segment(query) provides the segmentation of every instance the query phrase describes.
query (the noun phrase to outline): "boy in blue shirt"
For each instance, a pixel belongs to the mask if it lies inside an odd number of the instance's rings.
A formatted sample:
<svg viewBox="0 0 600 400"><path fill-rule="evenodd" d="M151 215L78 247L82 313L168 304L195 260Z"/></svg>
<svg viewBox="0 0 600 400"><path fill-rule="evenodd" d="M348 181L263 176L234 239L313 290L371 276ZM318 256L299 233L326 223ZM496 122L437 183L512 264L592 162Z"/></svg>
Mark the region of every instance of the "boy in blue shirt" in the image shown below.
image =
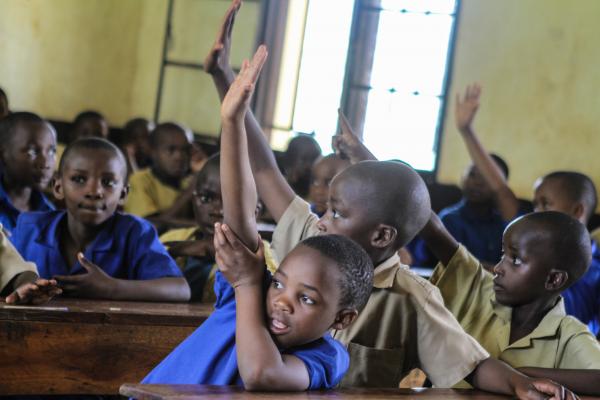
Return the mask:
<svg viewBox="0 0 600 400"><path fill-rule="evenodd" d="M19 213L26 211L49 211L55 209L42 192L48 185L54 172L56 151L56 133L50 124L37 115L29 112L15 112L0 120L0 161L2 165L0 183L0 222L5 230L11 233L15 227Z"/></svg>
<svg viewBox="0 0 600 400"><path fill-rule="evenodd" d="M325 333L330 329L343 329L353 321L368 298L373 276L373 266L367 254L355 243L341 236L329 235L302 242L283 261L273 277L266 271L255 220L257 196L250 168L243 121L256 80L266 57L266 49L261 45L250 65L246 61L237 79L231 86L222 106L221 183L225 225L215 224L215 241L216 257L219 268L215 285L217 300L214 312L204 324L175 350L144 379L143 383L170 383L243 384L246 389L282 391L331 388L337 385L348 367L348 356L343 346ZM257 255L248 249L259 249Z"/></svg>
<svg viewBox="0 0 600 400"><path fill-rule="evenodd" d="M534 187L534 211L560 211L576 219L585 225L596 210L597 202L597 193L593 183L589 177L578 172L568 171L557 171L548 174L538 180ZM519 215L519 201L499 170L489 156L472 128L472 123L478 108L481 89L478 85L468 86L463 98L457 98L457 126L474 162L493 191L504 219L510 221ZM565 307L568 314L575 316L586 325L595 336L600 335L600 251L596 242L592 242L593 254L591 264L584 276L577 282L564 291Z"/></svg>
<svg viewBox="0 0 600 400"><path fill-rule="evenodd" d="M65 294L80 297L154 301L187 301L190 296L189 287L175 263L158 240L155 229L145 220L115 211L127 196L127 165L124 156L116 146L106 140L98 138L83 138L69 145L64 153L59 166L59 175L54 184L54 194L56 198L65 202L66 210L47 212L24 213L19 217L14 234L14 244L25 260L35 262L42 278L55 278Z"/></svg>

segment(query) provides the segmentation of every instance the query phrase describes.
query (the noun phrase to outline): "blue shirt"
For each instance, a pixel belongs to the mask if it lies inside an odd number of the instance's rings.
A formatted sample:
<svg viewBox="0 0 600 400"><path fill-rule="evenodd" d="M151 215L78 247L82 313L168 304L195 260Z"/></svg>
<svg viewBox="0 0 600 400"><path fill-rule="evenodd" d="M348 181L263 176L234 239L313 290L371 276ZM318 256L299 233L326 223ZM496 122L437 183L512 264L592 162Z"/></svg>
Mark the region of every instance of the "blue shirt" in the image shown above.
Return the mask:
<svg viewBox="0 0 600 400"><path fill-rule="evenodd" d="M485 263L496 264L500 259L502 255L502 237L504 230L508 224L501 216L497 210L492 210L487 214L482 216L476 213L468 207L466 200L462 199L461 201L440 211L439 216L446 228L455 239L466 247L476 258Z"/></svg>
<svg viewBox="0 0 600 400"><path fill-rule="evenodd" d="M106 221L94 240L86 248L84 254L87 259L101 268L110 276L121 279L143 280L167 277L181 277L182 273L159 240L155 229L149 222L128 214L116 213ZM35 263L42 278L50 278L56 275L72 275L87 272L78 261L69 269L59 247L60 222L66 223L67 215L65 211L52 211L50 212L29 212L20 214L13 235L13 243L24 259Z"/></svg>
<svg viewBox="0 0 600 400"><path fill-rule="evenodd" d="M14 207L2 183L2 177L0 174L0 222L5 229L11 234L14 229L21 211ZM54 205L40 192L32 189L30 201L31 211L51 211L55 209ZM8 238L12 240L12 236Z"/></svg>
<svg viewBox="0 0 600 400"><path fill-rule="evenodd" d="M590 266L586 273L576 282L570 287L562 293L564 300L567 314L572 315L588 326L589 330L597 337L600 331L600 250L597 243L593 240L592 245L592 261Z"/></svg>
<svg viewBox="0 0 600 400"><path fill-rule="evenodd" d="M214 287L217 298L214 311L206 321L173 351L143 379L142 383L149 384L202 384L225 385L243 385L238 369L235 340L236 306L234 290L218 271ZM302 360L306 366L310 380L309 389L319 389L334 388L339 382L349 367L349 356L344 346L326 333L322 338L304 345L282 351L283 354L291 354ZM269 273L265 272L267 283L272 279Z"/></svg>

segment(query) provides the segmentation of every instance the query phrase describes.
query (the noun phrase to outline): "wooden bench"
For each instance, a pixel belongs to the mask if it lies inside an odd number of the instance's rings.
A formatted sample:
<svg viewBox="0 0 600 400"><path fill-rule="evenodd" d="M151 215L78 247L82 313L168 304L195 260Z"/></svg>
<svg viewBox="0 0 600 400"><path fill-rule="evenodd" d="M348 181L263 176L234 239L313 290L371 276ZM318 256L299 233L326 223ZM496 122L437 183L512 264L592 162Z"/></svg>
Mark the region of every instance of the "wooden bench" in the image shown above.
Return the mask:
<svg viewBox="0 0 600 400"><path fill-rule="evenodd" d="M212 305L175 303L121 302L59 298L41 306L16 306L0 305L0 389L1 395L20 394L118 394L119 386L124 382L138 382L174 348L204 321L212 312Z"/></svg>
<svg viewBox="0 0 600 400"><path fill-rule="evenodd" d="M157 385L123 384L120 389L120 394L140 400L199 400L204 399L221 400L257 400L261 399L308 400L341 400L350 399L355 400L359 399L370 400L387 400L391 398L400 398L406 400L424 400L433 399L438 400L442 399L451 400L485 400L506 399L507 397L475 390L429 389L347 389L331 391L313 391L293 393L263 392L247 392L238 387L201 385Z"/></svg>

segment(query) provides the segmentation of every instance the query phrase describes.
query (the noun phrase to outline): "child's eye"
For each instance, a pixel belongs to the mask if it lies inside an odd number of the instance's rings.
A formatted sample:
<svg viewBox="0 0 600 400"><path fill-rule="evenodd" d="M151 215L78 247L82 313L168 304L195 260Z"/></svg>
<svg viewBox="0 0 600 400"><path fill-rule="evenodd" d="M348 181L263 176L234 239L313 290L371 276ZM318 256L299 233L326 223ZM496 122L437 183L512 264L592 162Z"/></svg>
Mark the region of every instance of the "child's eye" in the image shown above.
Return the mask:
<svg viewBox="0 0 600 400"><path fill-rule="evenodd" d="M38 153L37 149L33 148L29 148L28 150L27 148L27 155L32 158L35 158L38 154Z"/></svg>
<svg viewBox="0 0 600 400"><path fill-rule="evenodd" d="M306 295L301 295L300 299L302 303L309 305L314 305L315 303L315 301L308 296Z"/></svg>
<svg viewBox="0 0 600 400"><path fill-rule="evenodd" d="M48 156L54 157L55 155L56 157L56 148L54 147L52 148L48 151Z"/></svg>
<svg viewBox="0 0 600 400"><path fill-rule="evenodd" d="M336 210L332 209L332 217L333 219L337 219L341 217L340 213Z"/></svg>
<svg viewBox="0 0 600 400"><path fill-rule="evenodd" d="M282 289L283 287L282 283L279 281L275 279L273 279L271 284L273 288L278 289Z"/></svg>
<svg viewBox="0 0 600 400"><path fill-rule="evenodd" d="M102 180L102 184L103 186L112 187L116 186L117 182L115 179L111 179L105 178L103 179Z"/></svg>
<svg viewBox="0 0 600 400"><path fill-rule="evenodd" d="M512 258L511 256L511 261L513 265L517 265L517 266L522 264L522 260L518 257L517 256L513 256Z"/></svg>
<svg viewBox="0 0 600 400"><path fill-rule="evenodd" d="M86 179L84 176L78 175L76 175L71 177L71 181L78 184L82 184L85 183Z"/></svg>

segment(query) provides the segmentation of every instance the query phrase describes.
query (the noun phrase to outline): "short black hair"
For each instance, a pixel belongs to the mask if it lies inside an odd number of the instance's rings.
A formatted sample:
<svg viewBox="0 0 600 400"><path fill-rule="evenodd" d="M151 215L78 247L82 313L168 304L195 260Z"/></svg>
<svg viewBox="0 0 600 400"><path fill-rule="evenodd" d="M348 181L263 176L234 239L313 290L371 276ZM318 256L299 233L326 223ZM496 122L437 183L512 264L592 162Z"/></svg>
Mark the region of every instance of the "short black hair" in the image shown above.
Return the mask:
<svg viewBox="0 0 600 400"><path fill-rule="evenodd" d="M508 165L504 159L498 155L494 153L490 153L490 156L501 170L503 172L505 179L509 179L509 169Z"/></svg>
<svg viewBox="0 0 600 400"><path fill-rule="evenodd" d="M197 172L196 177L196 185L195 189L197 191L201 190L201 186L205 183L208 176L212 173L216 173L220 178L220 153L215 153L208 158L205 162L201 169Z"/></svg>
<svg viewBox="0 0 600 400"><path fill-rule="evenodd" d="M64 167L68 159L79 150L84 149L107 151L111 153L115 157L120 159L123 165L124 177L123 175L124 181L127 184L129 176L127 160L121 150L115 145L106 139L95 137L86 137L77 140L68 145L65 149L60 161L58 169L59 175L62 175Z"/></svg>
<svg viewBox="0 0 600 400"><path fill-rule="evenodd" d="M135 133L138 128L143 127L143 128L147 127L150 122L152 122L147 119L139 117L130 120L124 125L123 131L121 135L117 135L112 141L119 145L125 145L133 142L135 138Z"/></svg>
<svg viewBox="0 0 600 400"><path fill-rule="evenodd" d="M6 99L8 102L8 97L6 93L3 89L3 88L0 87L0 97L2 97Z"/></svg>
<svg viewBox="0 0 600 400"><path fill-rule="evenodd" d="M189 131L181 125L177 123L173 122L166 122L157 125L154 130L150 133L150 144L152 148L156 148L159 144L161 140L163 135L169 134L173 131L178 131L182 133L186 138L190 139L189 135Z"/></svg>
<svg viewBox="0 0 600 400"><path fill-rule="evenodd" d="M56 135L53 127L45 120L37 114L29 112L15 112L8 115L4 118L0 120L0 146L4 146L10 143L19 124L24 123L33 123L46 124L52 132Z"/></svg>
<svg viewBox="0 0 600 400"><path fill-rule="evenodd" d="M339 282L341 292L341 296L339 306L342 308L354 308L360 311L366 304L370 296L373 284L374 267L371 259L363 248L352 240L344 236L330 234L332 235L318 235L305 239L299 244L315 250L336 263L342 276Z"/></svg>
<svg viewBox="0 0 600 400"><path fill-rule="evenodd" d="M567 271L569 277L566 285L563 290L575 282L587 271L592 259L590 234L587 229L581 222L570 216L564 213L556 211L541 211L527 214L511 223L511 225L524 222L528 224L528 230L534 230L538 233L544 236L543 252L550 252L555 268Z"/></svg>
<svg viewBox="0 0 600 400"><path fill-rule="evenodd" d="M365 209L372 220L389 225L395 228L397 232L397 237L394 247L400 248L412 240L423 228L431 216L431 204L428 190L423 180L415 170L406 163L394 161L362 161L362 162L349 166L338 174L335 179L346 179L353 180L361 189L360 207Z"/></svg>
<svg viewBox="0 0 600 400"><path fill-rule="evenodd" d="M555 179L560 181L564 193L574 203L582 202L587 209L585 217L586 221L594 214L597 206L597 192L593 181L586 175L582 173L573 171L554 171L544 176L543 180Z"/></svg>

